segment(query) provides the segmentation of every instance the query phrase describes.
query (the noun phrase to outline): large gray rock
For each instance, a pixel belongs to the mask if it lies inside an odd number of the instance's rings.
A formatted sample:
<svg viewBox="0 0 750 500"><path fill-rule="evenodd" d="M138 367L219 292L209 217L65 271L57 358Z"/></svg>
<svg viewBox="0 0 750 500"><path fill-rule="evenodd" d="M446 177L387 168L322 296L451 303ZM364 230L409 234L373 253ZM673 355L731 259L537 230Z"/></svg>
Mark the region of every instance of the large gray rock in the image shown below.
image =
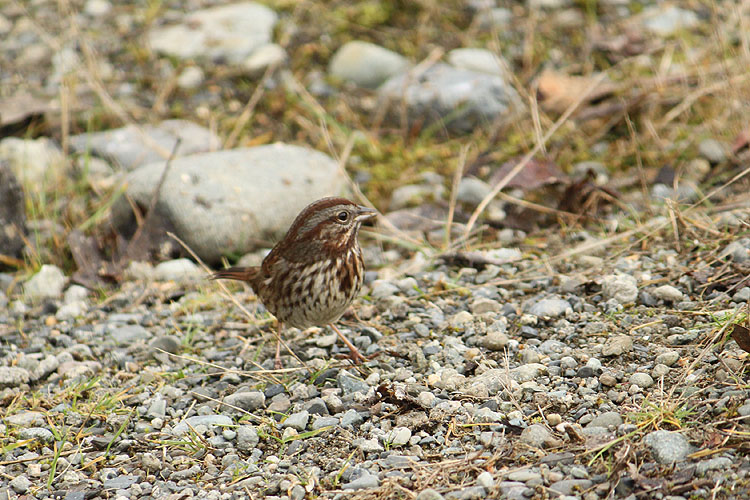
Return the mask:
<svg viewBox="0 0 750 500"><path fill-rule="evenodd" d="M329 65L329 72L335 77L352 82L360 86L368 88L376 88L389 78L405 70L410 66L407 59L399 54L374 44L361 41L351 41L341 47L333 56Z"/></svg>
<svg viewBox="0 0 750 500"><path fill-rule="evenodd" d="M455 132L467 132L483 124L509 120L514 109L518 107L520 100L516 91L499 76L457 68L444 64L436 64L423 73L416 75L406 71L389 79L378 90L382 98L396 103L405 102L410 120L424 119L430 122L445 119L447 128Z"/></svg>
<svg viewBox="0 0 750 500"><path fill-rule="evenodd" d="M282 237L295 217L306 205L322 197L341 194L346 188L346 179L335 161L323 153L297 146L278 143L271 145L192 155L174 159L160 192L156 209L159 216L167 220L169 226L203 259L210 262L217 262L223 255L247 253L262 242L276 241ZM140 167L127 175L127 194L142 207L147 207L166 164L160 161ZM126 225L129 208L125 203L115 206L115 220L118 225Z"/></svg>
<svg viewBox="0 0 750 500"><path fill-rule="evenodd" d="M155 125L145 125L139 128L133 125L101 132L81 134L71 137L70 144L74 151L81 153L88 153L110 160L126 170L132 170L146 163L159 162L165 163L179 137L182 141L175 156L183 156L217 149L220 145L220 139L212 132L206 128L186 120L167 120Z"/></svg>
<svg viewBox="0 0 750 500"><path fill-rule="evenodd" d="M149 34L149 41L152 49L160 53L183 59L207 59L218 62L238 63L252 54L253 51L271 41L273 29L278 19L277 14L269 8L254 2L242 2L195 11L184 17L180 24L153 29Z"/></svg>
<svg viewBox="0 0 750 500"><path fill-rule="evenodd" d="M24 237L26 230L26 221L23 190L7 163L1 160L0 162L0 253L13 257L20 257L25 244Z"/></svg>

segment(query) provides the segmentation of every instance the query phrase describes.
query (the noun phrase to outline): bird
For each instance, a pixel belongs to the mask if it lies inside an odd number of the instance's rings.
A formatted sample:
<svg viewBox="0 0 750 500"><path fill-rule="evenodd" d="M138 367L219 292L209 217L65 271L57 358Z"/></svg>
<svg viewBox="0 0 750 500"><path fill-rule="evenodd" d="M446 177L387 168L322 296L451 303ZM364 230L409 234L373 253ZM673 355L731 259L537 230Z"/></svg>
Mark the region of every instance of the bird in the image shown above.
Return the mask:
<svg viewBox="0 0 750 500"><path fill-rule="evenodd" d="M364 264L358 236L362 222L377 215L377 211L340 197L328 197L312 202L298 214L285 235L270 251L259 266L245 267L230 267L211 274L211 279L239 280L248 283L267 310L276 317L279 336L284 324L301 329L317 326L330 326L349 349L351 358L357 365L366 359L338 328L335 324L359 293L364 280ZM276 350L275 365L277 369L281 367L279 340Z"/></svg>

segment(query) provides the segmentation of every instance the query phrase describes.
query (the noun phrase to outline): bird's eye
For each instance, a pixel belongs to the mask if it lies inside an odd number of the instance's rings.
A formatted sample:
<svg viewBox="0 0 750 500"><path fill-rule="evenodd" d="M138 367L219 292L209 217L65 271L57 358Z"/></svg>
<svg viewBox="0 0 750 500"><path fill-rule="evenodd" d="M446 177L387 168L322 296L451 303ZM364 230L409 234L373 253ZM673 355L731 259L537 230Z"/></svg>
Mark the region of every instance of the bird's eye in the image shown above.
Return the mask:
<svg viewBox="0 0 750 500"><path fill-rule="evenodd" d="M345 222L348 220L349 216L348 212L344 211L342 211L338 213L337 218L340 222Z"/></svg>

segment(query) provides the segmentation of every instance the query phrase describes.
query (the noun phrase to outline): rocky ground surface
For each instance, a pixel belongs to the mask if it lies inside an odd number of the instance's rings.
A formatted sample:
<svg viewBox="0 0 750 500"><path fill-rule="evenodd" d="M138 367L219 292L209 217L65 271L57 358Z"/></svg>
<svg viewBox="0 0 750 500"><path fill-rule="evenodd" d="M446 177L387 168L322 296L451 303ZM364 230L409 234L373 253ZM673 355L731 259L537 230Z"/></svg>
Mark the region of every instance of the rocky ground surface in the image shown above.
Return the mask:
<svg viewBox="0 0 750 500"><path fill-rule="evenodd" d="M746 379L750 254L748 184L748 7L734 2L570 2L565 0L409 2L142 2L38 0L0 3L0 498L272 498L538 499L747 498L750 493L750 391ZM353 366L335 334L327 328L284 331L283 369L274 369L275 323L248 288L211 282L201 262L256 264L307 202L337 192L374 204L384 215L361 236L368 273L362 294L339 324L370 361Z"/></svg>

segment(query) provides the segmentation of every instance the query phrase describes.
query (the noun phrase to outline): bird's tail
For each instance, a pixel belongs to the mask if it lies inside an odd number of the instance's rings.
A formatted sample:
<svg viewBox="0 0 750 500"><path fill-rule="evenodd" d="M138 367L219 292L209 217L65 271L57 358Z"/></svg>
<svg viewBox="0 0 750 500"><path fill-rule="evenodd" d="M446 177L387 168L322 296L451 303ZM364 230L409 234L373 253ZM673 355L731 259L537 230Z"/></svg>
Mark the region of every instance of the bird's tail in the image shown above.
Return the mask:
<svg viewBox="0 0 750 500"><path fill-rule="evenodd" d="M260 267L231 267L226 269L220 270L214 273L210 277L210 279L227 279L243 281L250 283L254 283L259 272Z"/></svg>

